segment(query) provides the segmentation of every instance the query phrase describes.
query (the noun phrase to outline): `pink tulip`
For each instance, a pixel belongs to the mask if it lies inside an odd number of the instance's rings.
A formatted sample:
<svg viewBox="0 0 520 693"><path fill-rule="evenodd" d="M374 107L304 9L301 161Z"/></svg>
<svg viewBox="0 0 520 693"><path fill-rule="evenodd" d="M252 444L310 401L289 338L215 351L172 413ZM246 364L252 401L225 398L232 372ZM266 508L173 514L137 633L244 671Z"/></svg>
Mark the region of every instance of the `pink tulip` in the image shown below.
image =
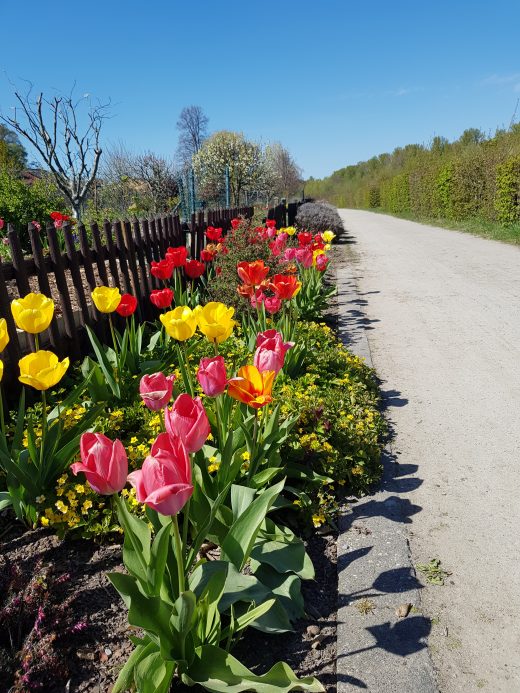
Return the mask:
<svg viewBox="0 0 520 693"><path fill-rule="evenodd" d="M284 259L289 262L294 260L296 257L296 251L297 249L293 247L289 247L288 249L287 247L284 253Z"/></svg>
<svg viewBox="0 0 520 693"><path fill-rule="evenodd" d="M0 218L0 230L2 230L4 226L5 223L3 218Z"/></svg>
<svg viewBox="0 0 520 693"><path fill-rule="evenodd" d="M167 432L173 436L179 436L185 447L189 453L194 453L201 449L205 442L210 432L210 425L203 405L199 397L193 398L184 393L177 397L171 409L165 409L165 424Z"/></svg>
<svg viewBox="0 0 520 693"><path fill-rule="evenodd" d="M211 397L215 397L223 393L227 384L227 378L225 362L223 356L217 356L210 358L202 358L199 367L197 374L197 378L205 395Z"/></svg>
<svg viewBox="0 0 520 693"><path fill-rule="evenodd" d="M295 256L297 262L301 264L304 268L308 268L312 266L313 262L313 253L311 249L307 246L296 249Z"/></svg>
<svg viewBox="0 0 520 693"><path fill-rule="evenodd" d="M329 262L329 258L326 255L322 254L316 257L316 267L319 272L325 271Z"/></svg>
<svg viewBox="0 0 520 693"><path fill-rule="evenodd" d="M257 335L257 349L255 353L253 363L260 372L269 371L273 371L277 374L282 369L287 351L294 346L294 342L284 342L281 334L275 330L271 329Z"/></svg>
<svg viewBox="0 0 520 693"><path fill-rule="evenodd" d="M145 460L141 469L133 472L128 476L128 480L136 490L137 501L144 503L162 515L169 516L175 515L182 509L193 493L192 476L189 456L179 437L166 433L161 433L157 438L151 449L151 453Z"/></svg>
<svg viewBox="0 0 520 693"><path fill-rule="evenodd" d="M274 296L264 298L264 305L267 312L272 315L280 310L282 302L279 298Z"/></svg>
<svg viewBox="0 0 520 693"><path fill-rule="evenodd" d="M123 444L118 440L112 441L103 434L87 432L82 434L80 443L81 462L71 464L71 471L76 475L80 472L84 473L90 486L98 493L102 495L111 495L120 491L125 487L128 470L128 460Z"/></svg>
<svg viewBox="0 0 520 693"><path fill-rule="evenodd" d="M175 375L166 376L161 372L150 375L145 375L141 378L139 392L142 400L147 407L153 411L157 411L166 407L171 398L175 379Z"/></svg>
<svg viewBox="0 0 520 693"><path fill-rule="evenodd" d="M258 288L255 292L250 298L250 302L251 306L255 309L260 308L265 299L265 295L261 288Z"/></svg>

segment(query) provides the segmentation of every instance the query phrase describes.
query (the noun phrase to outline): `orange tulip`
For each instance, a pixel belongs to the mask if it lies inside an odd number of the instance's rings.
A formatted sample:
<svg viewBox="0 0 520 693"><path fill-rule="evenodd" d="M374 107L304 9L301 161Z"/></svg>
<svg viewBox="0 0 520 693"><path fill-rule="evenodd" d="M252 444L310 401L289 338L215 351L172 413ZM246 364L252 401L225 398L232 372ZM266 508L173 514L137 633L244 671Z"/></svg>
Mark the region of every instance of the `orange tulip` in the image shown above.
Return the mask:
<svg viewBox="0 0 520 693"><path fill-rule="evenodd" d="M258 286L267 277L270 268L264 264L264 260L258 260L253 262L239 262L237 265L237 272L243 283L247 285Z"/></svg>
<svg viewBox="0 0 520 693"><path fill-rule="evenodd" d="M296 276L290 275L277 274L272 279L269 287L280 300L290 300L298 293L301 288L301 282L297 280Z"/></svg>
<svg viewBox="0 0 520 693"><path fill-rule="evenodd" d="M266 405L272 401L271 393L275 375L275 371L268 371L260 372L255 366L247 365L239 369L237 377L229 380L228 395L237 400L242 402L251 407L258 409Z"/></svg>

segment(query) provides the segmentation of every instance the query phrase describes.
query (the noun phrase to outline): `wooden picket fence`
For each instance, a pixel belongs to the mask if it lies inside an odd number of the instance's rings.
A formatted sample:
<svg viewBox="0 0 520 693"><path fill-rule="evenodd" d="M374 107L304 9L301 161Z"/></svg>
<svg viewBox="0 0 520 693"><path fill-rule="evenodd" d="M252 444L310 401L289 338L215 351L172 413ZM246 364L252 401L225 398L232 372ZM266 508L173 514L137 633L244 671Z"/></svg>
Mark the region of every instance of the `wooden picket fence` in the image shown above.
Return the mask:
<svg viewBox="0 0 520 693"><path fill-rule="evenodd" d="M161 259L169 246L187 245L189 257L199 259L206 242L205 233L208 226L222 227L225 233L231 227L231 219L238 217L252 218L253 207L203 211L192 215L189 223L182 224L178 215L168 214L151 218L105 222L101 229L94 223L87 228L80 223L77 227L65 222L60 232L52 224L40 232L30 223L28 231L33 256L24 256L19 235L13 226L9 224L6 236L12 262L0 262L0 317L6 318L10 340L2 360L15 363L35 345L33 337L17 330L10 309L11 300L36 290L56 299L56 315L47 331L40 336L40 346L48 346L61 357L67 355L74 359L83 357L90 350L84 327L88 325L102 338L106 338L107 318L96 310L91 299L91 291L98 285L117 286L122 292L134 295L138 301L137 317L144 320L156 317L158 313L149 300L150 291L162 285L150 272L150 261ZM60 245L60 237L64 242L64 253ZM16 369L6 369L6 377L10 380L8 372Z"/></svg>

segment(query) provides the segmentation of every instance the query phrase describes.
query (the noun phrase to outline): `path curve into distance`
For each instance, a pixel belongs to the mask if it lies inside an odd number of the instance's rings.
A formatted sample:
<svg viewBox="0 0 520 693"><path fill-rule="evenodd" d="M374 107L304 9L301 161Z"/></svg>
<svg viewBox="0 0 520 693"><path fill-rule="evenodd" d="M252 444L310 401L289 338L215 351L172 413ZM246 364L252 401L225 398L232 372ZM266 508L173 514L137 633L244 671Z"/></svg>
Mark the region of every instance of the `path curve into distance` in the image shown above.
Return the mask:
<svg viewBox="0 0 520 693"><path fill-rule="evenodd" d="M404 495L417 509L407 527L413 563L426 563L437 557L450 574L444 586L426 586L421 592L421 611L433 620L428 643L442 693L485 691L492 693L520 693L520 248L459 233L360 210L339 210L345 226L362 304L351 311L353 320L362 320L367 328L372 359L383 384L388 411L396 433L393 448L398 460L415 478Z"/></svg>

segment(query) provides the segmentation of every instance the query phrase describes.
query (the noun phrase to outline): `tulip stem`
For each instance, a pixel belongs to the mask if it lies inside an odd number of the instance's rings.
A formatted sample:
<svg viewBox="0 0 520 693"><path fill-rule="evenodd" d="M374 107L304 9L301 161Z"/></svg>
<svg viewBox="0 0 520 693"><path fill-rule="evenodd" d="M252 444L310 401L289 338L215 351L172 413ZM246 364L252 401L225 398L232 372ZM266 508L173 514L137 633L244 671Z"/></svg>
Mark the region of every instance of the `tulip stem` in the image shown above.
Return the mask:
<svg viewBox="0 0 520 693"><path fill-rule="evenodd" d="M39 349L39 339L38 334L35 334L34 337L35 346L35 350L38 351Z"/></svg>
<svg viewBox="0 0 520 693"><path fill-rule="evenodd" d="M46 433L47 427L47 410L46 393L43 389L42 392L42 447L43 450L43 445Z"/></svg>
<svg viewBox="0 0 520 693"><path fill-rule="evenodd" d="M114 351L116 356L117 371L119 371L119 359L117 343L111 314L108 315L110 328L112 338Z"/></svg>
<svg viewBox="0 0 520 693"><path fill-rule="evenodd" d="M182 539L183 549L187 555L188 550L188 546L187 542L188 538L189 523L190 505L191 497L187 502L184 508L183 513L183 530ZM183 555L183 562L184 560L184 553Z"/></svg>
<svg viewBox="0 0 520 693"><path fill-rule="evenodd" d="M184 556L182 543L179 530L178 518L177 514L172 517L172 526L176 549L176 556L178 572L179 596L185 590L184 575Z"/></svg>

